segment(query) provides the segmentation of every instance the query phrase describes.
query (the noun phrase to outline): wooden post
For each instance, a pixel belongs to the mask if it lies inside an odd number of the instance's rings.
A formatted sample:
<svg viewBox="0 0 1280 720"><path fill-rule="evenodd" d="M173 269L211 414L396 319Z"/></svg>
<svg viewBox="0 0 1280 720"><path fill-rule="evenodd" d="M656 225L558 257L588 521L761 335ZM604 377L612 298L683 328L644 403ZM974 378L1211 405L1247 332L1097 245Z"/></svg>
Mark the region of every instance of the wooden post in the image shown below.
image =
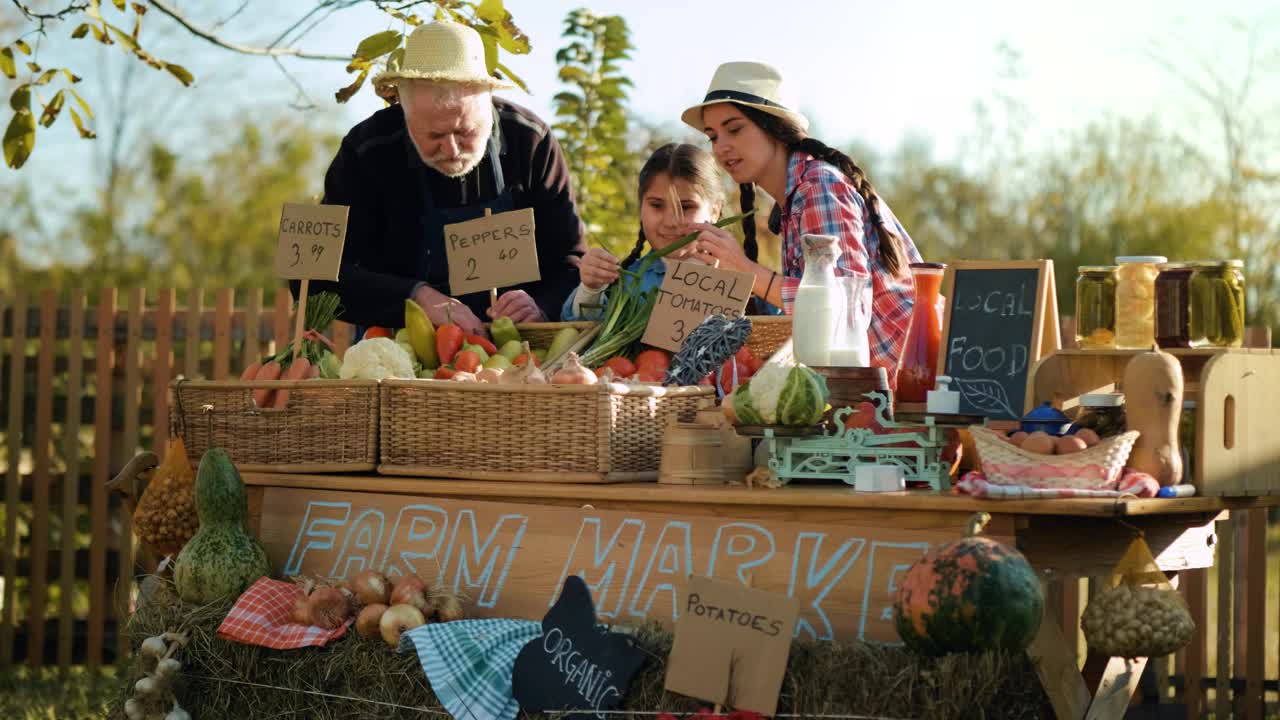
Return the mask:
<svg viewBox="0 0 1280 720"><path fill-rule="evenodd" d="M112 403L112 381L114 366L114 324L116 308L116 290L104 289L101 294L97 310L98 331L96 349L94 471L91 493L90 596L87 661L90 669L95 671L102 666L106 612L108 601L106 586L106 554L108 498L107 482L111 479Z"/></svg>
<svg viewBox="0 0 1280 720"><path fill-rule="evenodd" d="M12 307L13 328L11 338L7 443L9 459L20 457L24 405L25 355L28 301L26 293L19 290L15 295ZM3 549L3 569L5 578L17 578L19 539L17 535L20 492L20 463L8 462L5 488L5 531ZM14 659L14 641L17 619L15 597L16 583L5 582L3 590L3 607L0 611L0 667L11 667Z"/></svg>
<svg viewBox="0 0 1280 720"><path fill-rule="evenodd" d="M50 453L54 386L52 381L56 335L57 291L50 289L41 292L40 299L37 372L35 387L36 402L35 423L35 437L31 447L34 458L30 535L30 560L27 651L27 662L33 669L44 666L45 626L48 595L48 561L50 538ZM20 386L15 390L21 394L25 389Z"/></svg>
<svg viewBox="0 0 1280 720"><path fill-rule="evenodd" d="M77 288L71 292L68 344L68 367L66 401L66 422L64 436L64 455L65 471L62 482L62 528L75 527L79 513L80 439L84 337L85 291ZM75 559L77 544L77 535L64 530L61 535L60 562L60 594L58 636L58 666L64 675L70 671L73 654L74 615L72 602L76 586Z"/></svg>

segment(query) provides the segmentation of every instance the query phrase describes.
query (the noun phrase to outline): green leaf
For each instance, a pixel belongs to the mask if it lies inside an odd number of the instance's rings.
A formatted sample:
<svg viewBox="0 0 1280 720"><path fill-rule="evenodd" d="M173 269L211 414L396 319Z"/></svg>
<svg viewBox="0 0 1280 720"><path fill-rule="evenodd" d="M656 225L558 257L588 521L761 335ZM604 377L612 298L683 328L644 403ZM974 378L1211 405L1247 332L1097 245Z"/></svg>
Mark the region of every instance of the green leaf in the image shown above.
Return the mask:
<svg viewBox="0 0 1280 720"><path fill-rule="evenodd" d="M93 119L94 115L91 108L83 98L73 89L68 89L71 94L81 107L88 118Z"/></svg>
<svg viewBox="0 0 1280 720"><path fill-rule="evenodd" d="M105 45L113 44L109 36L104 29L96 25L91 25L90 28L94 35L96 40Z"/></svg>
<svg viewBox="0 0 1280 720"><path fill-rule="evenodd" d="M17 112L30 112L31 100L31 88L30 84L24 83L16 88L12 94L10 100L10 105L13 110Z"/></svg>
<svg viewBox="0 0 1280 720"><path fill-rule="evenodd" d="M126 7L126 0L113 0L113 3L118 11L124 11Z"/></svg>
<svg viewBox="0 0 1280 720"><path fill-rule="evenodd" d="M65 68L60 71L63 72L69 83L75 84L81 82L82 78L78 77L68 69Z"/></svg>
<svg viewBox="0 0 1280 720"><path fill-rule="evenodd" d="M498 24L506 14L503 4L503 0L481 0L476 9L476 15L481 19L491 24Z"/></svg>
<svg viewBox="0 0 1280 720"><path fill-rule="evenodd" d="M129 34L118 28L113 25L107 24L106 27L121 45L136 53L140 51L139 45Z"/></svg>
<svg viewBox="0 0 1280 720"><path fill-rule="evenodd" d="M80 39L85 37L88 33L91 26L87 23L83 23L76 28L71 35L71 39Z"/></svg>
<svg viewBox="0 0 1280 720"><path fill-rule="evenodd" d="M11 48L5 47L0 52L0 73L11 79L16 78L16 66L13 52Z"/></svg>
<svg viewBox="0 0 1280 720"><path fill-rule="evenodd" d="M185 86L191 86L194 81L194 76L183 66L172 63L165 63L164 69L175 77Z"/></svg>
<svg viewBox="0 0 1280 720"><path fill-rule="evenodd" d="M64 104L65 98L64 90L59 90L45 107L39 123L46 128L51 126L56 120Z"/></svg>
<svg viewBox="0 0 1280 720"><path fill-rule="evenodd" d="M405 49L403 47L395 49L389 56L387 63L387 71L394 71L400 69L403 65L405 53Z"/></svg>
<svg viewBox="0 0 1280 720"><path fill-rule="evenodd" d="M3 148L6 164L13 169L18 169L22 167L30 155L34 145L36 128L33 115L27 110L22 110L15 113L6 130L3 140Z"/></svg>
<svg viewBox="0 0 1280 720"><path fill-rule="evenodd" d="M515 54L528 54L532 48L529 38L514 23L509 12L498 25L499 38L502 48L508 52Z"/></svg>
<svg viewBox="0 0 1280 720"><path fill-rule="evenodd" d="M481 36L485 54L486 67L491 75L497 69L498 61L498 40L496 32L491 31L487 32L482 31Z"/></svg>
<svg viewBox="0 0 1280 720"><path fill-rule="evenodd" d="M35 73L40 73L42 69L37 63L28 61L26 65L30 72Z"/></svg>
<svg viewBox="0 0 1280 720"><path fill-rule="evenodd" d="M32 55L32 50L28 43L23 40L18 40L13 43L13 47L15 47L24 54L29 56Z"/></svg>
<svg viewBox="0 0 1280 720"><path fill-rule="evenodd" d="M82 139L92 139L96 138L96 133L91 130L86 128L81 117L74 108L69 108L75 125Z"/></svg>
<svg viewBox="0 0 1280 720"><path fill-rule="evenodd" d="M55 77L56 77L59 71L56 69L51 69L43 72L38 79L34 80L34 85L41 86L48 84Z"/></svg>
<svg viewBox="0 0 1280 720"><path fill-rule="evenodd" d="M399 47L403 36L399 31L387 30L367 37L359 43L354 57L362 59L371 60L387 54Z"/></svg>

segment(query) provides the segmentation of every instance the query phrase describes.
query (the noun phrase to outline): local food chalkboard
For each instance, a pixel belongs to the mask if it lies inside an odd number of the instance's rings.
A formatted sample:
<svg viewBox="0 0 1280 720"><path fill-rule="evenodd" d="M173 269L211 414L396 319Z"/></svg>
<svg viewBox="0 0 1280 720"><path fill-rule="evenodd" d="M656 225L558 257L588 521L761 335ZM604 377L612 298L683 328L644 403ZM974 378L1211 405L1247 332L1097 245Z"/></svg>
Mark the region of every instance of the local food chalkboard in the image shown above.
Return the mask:
<svg viewBox="0 0 1280 720"><path fill-rule="evenodd" d="M560 596L543 619L541 636L527 644L517 656L512 675L513 694L525 712L586 711L603 720L605 713L621 704L631 679L645 662L645 653L626 635L610 632L596 624L596 613L589 589L579 575L572 575L566 579Z"/></svg>
<svg viewBox="0 0 1280 720"><path fill-rule="evenodd" d="M960 392L960 412L1000 420L1019 419L1026 410L1028 376L1032 364L1059 347L1056 294L1054 287L1052 261L1024 262L961 262L949 266L943 289L947 304L939 362L939 374L952 377L951 389Z"/></svg>

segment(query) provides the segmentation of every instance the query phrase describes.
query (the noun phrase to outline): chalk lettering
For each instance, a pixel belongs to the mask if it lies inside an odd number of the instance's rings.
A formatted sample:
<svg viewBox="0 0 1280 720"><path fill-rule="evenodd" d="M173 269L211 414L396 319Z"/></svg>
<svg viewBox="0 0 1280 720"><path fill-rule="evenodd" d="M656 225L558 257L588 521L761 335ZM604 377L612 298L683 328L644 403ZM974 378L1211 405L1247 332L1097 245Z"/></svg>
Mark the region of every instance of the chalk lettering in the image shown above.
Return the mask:
<svg viewBox="0 0 1280 720"><path fill-rule="evenodd" d="M717 563L721 556L723 546L723 556L726 561L737 560L736 573L737 579L744 584L748 584L748 576L757 568L763 566L773 558L776 552L776 547L773 534L758 524L743 522L725 524L718 528L711 552L707 573L708 577L716 577Z"/></svg>
<svg viewBox="0 0 1280 720"><path fill-rule="evenodd" d="M377 552L382 546L382 541L385 524L385 515L377 509L367 509L357 516L347 531L342 549L329 574L333 577L343 578L352 576L373 565Z"/></svg>
<svg viewBox="0 0 1280 720"><path fill-rule="evenodd" d="M441 553L449 525L449 514L438 506L430 504L409 504L401 508L390 533L380 566L389 576L416 575L428 579L441 577L448 558ZM393 549L398 550L393 558Z"/></svg>
<svg viewBox="0 0 1280 720"><path fill-rule="evenodd" d="M351 502L329 502L313 501L308 503L306 512L299 527L299 531L283 570L284 575L295 575L299 573L308 552L333 550L336 538L336 530L346 524L351 512ZM298 548L305 538L307 544Z"/></svg>
<svg viewBox="0 0 1280 720"><path fill-rule="evenodd" d="M820 564L822 546L827 537L826 533L804 532L798 534L793 560L788 595L802 599L802 609L796 625L795 636L806 633L813 639L830 640L834 638L834 630L823 606L824 601L836 585L842 581L861 554L866 542L864 538L850 538L844 541L826 560ZM806 547L811 547L804 576L799 575L801 563L806 561ZM817 591L806 603L803 598L816 587ZM803 577L802 585L798 588L797 582Z"/></svg>
<svg viewBox="0 0 1280 720"><path fill-rule="evenodd" d="M659 593L670 593L671 620L678 619L676 584L693 573L691 524L687 522L671 521L666 523L655 544L635 592L629 611L632 616L641 617L654 615L653 604ZM655 583L650 589L651 578Z"/></svg>
<svg viewBox="0 0 1280 720"><path fill-rule="evenodd" d="M481 607L491 607L495 606L528 524L528 516L513 514L503 515L494 525L485 541L480 543L474 510L462 510L458 516L450 542L450 555L454 561L454 574L452 585L455 592L466 592L476 598L476 604ZM507 524L515 525L514 532L497 577L493 573L503 551L501 537ZM458 545L460 535L464 542ZM456 546L457 556L452 554Z"/></svg>
<svg viewBox="0 0 1280 720"><path fill-rule="evenodd" d="M630 584L644 535L645 524L641 520L627 519L620 523L606 542L602 544L602 522L600 518L588 517L583 519L547 607L553 606L568 576L580 575L586 583L596 603L598 616L616 618L622 610ZM614 579L621 575L621 584L611 598Z"/></svg>
<svg viewBox="0 0 1280 720"><path fill-rule="evenodd" d="M877 622L892 623L892 608L889 604L873 610L870 606L872 586L887 589L887 598L892 598L896 589L896 576L907 569L929 550L930 545L926 542L897 543L893 542L873 541L869 555L866 583L863 592L862 611L859 623L858 639L862 640L866 638L866 624L868 615L874 615ZM880 572L884 574L883 578L877 576L877 557L880 557Z"/></svg>

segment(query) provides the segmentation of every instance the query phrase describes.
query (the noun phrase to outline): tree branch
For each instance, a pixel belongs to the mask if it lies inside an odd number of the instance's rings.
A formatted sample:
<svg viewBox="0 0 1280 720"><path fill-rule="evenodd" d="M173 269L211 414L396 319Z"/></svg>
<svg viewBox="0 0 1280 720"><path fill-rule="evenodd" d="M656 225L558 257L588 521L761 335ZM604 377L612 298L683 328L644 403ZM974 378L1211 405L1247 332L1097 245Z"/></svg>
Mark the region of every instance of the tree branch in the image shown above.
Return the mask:
<svg viewBox="0 0 1280 720"><path fill-rule="evenodd" d="M19 0L12 0L13 3L26 18L33 20L45 21L52 20L61 20L66 16L86 10L90 7L87 3L79 4L73 2L63 9L55 13L38 13L33 11L25 5Z"/></svg>
<svg viewBox="0 0 1280 720"><path fill-rule="evenodd" d="M296 48L264 48L245 45L229 41L219 37L212 31L198 26L165 0L150 0L150 5L177 22L191 33L220 47L244 54L274 57L288 56L301 59L348 62L352 59L350 55L332 55L306 52Z"/></svg>

